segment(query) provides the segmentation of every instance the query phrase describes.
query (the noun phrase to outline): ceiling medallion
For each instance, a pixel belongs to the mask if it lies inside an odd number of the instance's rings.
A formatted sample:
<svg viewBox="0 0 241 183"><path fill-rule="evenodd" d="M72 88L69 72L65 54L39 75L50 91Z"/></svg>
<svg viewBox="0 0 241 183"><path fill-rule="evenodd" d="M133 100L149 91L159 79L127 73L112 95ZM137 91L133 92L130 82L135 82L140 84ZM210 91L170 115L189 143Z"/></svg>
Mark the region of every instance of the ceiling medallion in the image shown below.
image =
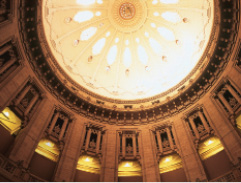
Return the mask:
<svg viewBox="0 0 241 183"><path fill-rule="evenodd" d="M120 11L120 15L123 19L127 20L132 19L135 15L135 6L133 4L129 3L124 3L120 6L119 13Z"/></svg>
<svg viewBox="0 0 241 183"><path fill-rule="evenodd" d="M110 11L108 13L109 19L111 24L119 31L125 33L131 33L136 31L140 29L139 28L143 26L146 20L147 16L147 6L145 1L143 0L115 0L110 3L109 6Z"/></svg>

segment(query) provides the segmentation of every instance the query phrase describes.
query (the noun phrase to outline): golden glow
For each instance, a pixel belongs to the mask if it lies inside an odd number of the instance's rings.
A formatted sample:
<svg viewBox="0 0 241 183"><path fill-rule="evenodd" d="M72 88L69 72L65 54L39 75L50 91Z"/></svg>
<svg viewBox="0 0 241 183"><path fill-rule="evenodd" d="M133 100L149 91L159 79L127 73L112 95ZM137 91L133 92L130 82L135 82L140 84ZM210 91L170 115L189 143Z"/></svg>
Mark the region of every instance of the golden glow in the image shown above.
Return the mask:
<svg viewBox="0 0 241 183"><path fill-rule="evenodd" d="M96 174L100 174L100 169L101 167L99 159L95 157L84 155L82 156L80 156L80 157L77 164L77 169L83 171L92 173Z"/></svg>
<svg viewBox="0 0 241 183"><path fill-rule="evenodd" d="M56 144L50 140L48 139L41 139L35 151L37 153L55 162L59 161L58 160L59 154L60 154L60 150L57 144Z"/></svg>
<svg viewBox="0 0 241 183"><path fill-rule="evenodd" d="M95 0L43 0L43 23L48 44L52 52L62 69L77 83L82 87L96 94L107 98L123 100L134 100L147 99L160 94L178 85L184 78L188 76L198 63L204 52L208 44L212 29L214 16L214 0L194 0L187 0L183 1L175 0L111 0L107 1ZM83 91L78 89L80 96ZM181 21L185 19L189 21Z"/></svg>
<svg viewBox="0 0 241 183"><path fill-rule="evenodd" d="M182 168L182 161L179 155L177 154L173 154L175 155L168 155L161 158L159 163L159 167L160 173L164 173L172 171L177 169Z"/></svg>
<svg viewBox="0 0 241 183"><path fill-rule="evenodd" d="M236 119L237 129L238 127L241 131L241 113Z"/></svg>
<svg viewBox="0 0 241 183"><path fill-rule="evenodd" d="M123 161L119 164L118 169L118 174L119 178L120 176L124 177L133 176L141 176L142 174L142 170L140 165L139 162L135 161Z"/></svg>
<svg viewBox="0 0 241 183"><path fill-rule="evenodd" d="M0 114L0 123L4 128L10 132L10 134L13 134L18 132L21 128L21 124L22 122L14 112L8 107L6 107Z"/></svg>
<svg viewBox="0 0 241 183"><path fill-rule="evenodd" d="M199 149L198 151L202 160L204 160L216 154L224 149L224 148L220 140L216 137L209 137L211 138L207 139L203 142L199 144Z"/></svg>

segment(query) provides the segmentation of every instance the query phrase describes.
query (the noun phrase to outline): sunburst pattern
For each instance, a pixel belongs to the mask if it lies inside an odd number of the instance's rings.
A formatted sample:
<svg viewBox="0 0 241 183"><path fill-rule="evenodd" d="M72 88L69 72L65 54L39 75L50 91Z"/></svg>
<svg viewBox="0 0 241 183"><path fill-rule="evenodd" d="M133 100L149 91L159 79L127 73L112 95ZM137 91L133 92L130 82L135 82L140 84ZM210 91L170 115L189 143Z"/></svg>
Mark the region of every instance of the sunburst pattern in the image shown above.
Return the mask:
<svg viewBox="0 0 241 183"><path fill-rule="evenodd" d="M96 94L109 98L124 100L134 100L148 98L157 95L170 89L180 83L193 69L196 66L204 52L209 40L211 33L213 21L213 0L114 0L43 0L43 21L46 37L50 48L59 64L62 68L73 80L86 89Z"/></svg>

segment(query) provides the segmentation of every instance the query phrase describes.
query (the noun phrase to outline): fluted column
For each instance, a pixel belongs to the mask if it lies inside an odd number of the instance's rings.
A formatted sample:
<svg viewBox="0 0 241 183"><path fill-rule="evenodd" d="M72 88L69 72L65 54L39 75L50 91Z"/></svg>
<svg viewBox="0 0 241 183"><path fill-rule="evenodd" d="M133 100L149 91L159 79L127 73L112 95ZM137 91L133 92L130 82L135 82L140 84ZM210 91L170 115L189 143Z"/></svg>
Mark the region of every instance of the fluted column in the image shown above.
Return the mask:
<svg viewBox="0 0 241 183"><path fill-rule="evenodd" d="M8 51L8 50L12 49L12 45L9 44L0 49L0 55L2 55Z"/></svg>
<svg viewBox="0 0 241 183"><path fill-rule="evenodd" d="M122 156L125 157L126 151L126 139L124 134L122 132Z"/></svg>
<svg viewBox="0 0 241 183"><path fill-rule="evenodd" d="M91 128L89 128L87 133L85 146L85 150L87 150L88 149L90 140L91 132L92 131Z"/></svg>
<svg viewBox="0 0 241 183"><path fill-rule="evenodd" d="M221 100L224 105L228 110L232 115L233 113L233 109L232 108L225 98L224 99L223 92L219 92L218 94L218 98Z"/></svg>
<svg viewBox="0 0 241 183"><path fill-rule="evenodd" d="M238 102L240 105L241 103L241 99L234 89L228 84L225 85L228 90Z"/></svg>
<svg viewBox="0 0 241 183"><path fill-rule="evenodd" d="M136 134L134 134L132 139L133 141L133 154L135 158L137 153L136 148Z"/></svg>
<svg viewBox="0 0 241 183"><path fill-rule="evenodd" d="M65 117L63 125L60 132L59 139L60 140L62 140L64 134L66 130L67 125L69 121L69 118L67 117Z"/></svg>
<svg viewBox="0 0 241 183"><path fill-rule="evenodd" d="M52 119L51 124L49 128L48 133L51 133L52 132L55 125L59 117L60 113L61 112L57 111L54 116L53 121Z"/></svg>
<svg viewBox="0 0 241 183"><path fill-rule="evenodd" d="M194 119L193 117L190 117L188 118L189 120L193 130L196 137L197 138L198 138L199 140L200 136L195 124Z"/></svg>
<svg viewBox="0 0 241 183"><path fill-rule="evenodd" d="M98 155L100 147L101 133L103 133L99 130L97 134L97 138L96 147L96 152Z"/></svg>
<svg viewBox="0 0 241 183"><path fill-rule="evenodd" d="M39 94L37 92L34 97L30 102L28 106L24 112L25 117L26 116L32 108L35 103L36 103L39 98Z"/></svg>
<svg viewBox="0 0 241 183"><path fill-rule="evenodd" d="M64 182L62 181L69 182L73 182L75 177L76 170L77 164L79 158L81 147L83 144L84 139L85 135L85 125L84 123L85 119L81 117L81 119L79 116L79 118L71 122L66 135L66 142L62 152L57 166L56 173L54 177L54 181L59 182Z"/></svg>
<svg viewBox="0 0 241 183"><path fill-rule="evenodd" d="M28 92L31 88L32 86L31 85L27 85L24 89L20 94L16 100L15 101L15 102L16 107Z"/></svg>
<svg viewBox="0 0 241 183"><path fill-rule="evenodd" d="M151 135L151 130L146 128L142 128L141 131L141 151L142 167L143 181L146 182L160 182L160 176L159 172L158 163L155 152L155 142L153 142Z"/></svg>
<svg viewBox="0 0 241 183"><path fill-rule="evenodd" d="M0 49L0 55L2 55L8 51L8 50L12 49L12 45L8 44L10 45L7 45Z"/></svg>
<svg viewBox="0 0 241 183"><path fill-rule="evenodd" d="M174 149L173 139L171 135L170 129L168 128L166 128L169 142L170 144L171 149Z"/></svg>
<svg viewBox="0 0 241 183"><path fill-rule="evenodd" d="M104 145L103 143L102 157L103 155L102 161L101 176L100 181L103 182L117 182L118 178L118 161L117 142L117 134L116 130L108 129L104 135L103 140Z"/></svg>
<svg viewBox="0 0 241 183"><path fill-rule="evenodd" d="M37 108L36 112L34 112L27 127L23 129L16 139L13 147L10 153L9 158L13 160L14 161L18 161L23 160L24 162L23 166L27 167L42 136L46 128L47 128L48 122L51 118L51 113L52 115L54 108L54 102L46 98L44 98L41 102L39 106Z"/></svg>
<svg viewBox="0 0 241 183"><path fill-rule="evenodd" d="M0 94L1 92L0 99L1 103L0 104L0 110L2 111L6 106L10 105L10 102L13 101L14 97L15 99L17 94L16 91L21 91L21 90L26 83L26 81L28 77L28 71L27 73L26 69L23 68L19 70L17 71L19 72L14 72L12 77L8 78L8 77L3 81L0 84Z"/></svg>
<svg viewBox="0 0 241 183"><path fill-rule="evenodd" d="M210 129L206 120L202 112L200 111L198 111L198 114L203 124L205 129L207 129L205 130L209 132L207 133L210 133Z"/></svg>
<svg viewBox="0 0 241 183"><path fill-rule="evenodd" d="M201 160L192 140L190 132L186 123L183 118L183 120L182 120L180 115L178 115L173 119L174 123L172 130L173 128L173 133L175 134L176 138L176 143L182 158L182 162L186 175L188 181L194 182L198 179L202 181L206 181L207 179Z"/></svg>
<svg viewBox="0 0 241 183"><path fill-rule="evenodd" d="M160 152L163 153L163 149L162 144L161 135L159 131L156 132L158 144Z"/></svg>
<svg viewBox="0 0 241 183"><path fill-rule="evenodd" d="M12 59L7 61L6 64L3 65L0 69L0 73L2 73L8 68L15 63L17 59L16 58L12 58Z"/></svg>

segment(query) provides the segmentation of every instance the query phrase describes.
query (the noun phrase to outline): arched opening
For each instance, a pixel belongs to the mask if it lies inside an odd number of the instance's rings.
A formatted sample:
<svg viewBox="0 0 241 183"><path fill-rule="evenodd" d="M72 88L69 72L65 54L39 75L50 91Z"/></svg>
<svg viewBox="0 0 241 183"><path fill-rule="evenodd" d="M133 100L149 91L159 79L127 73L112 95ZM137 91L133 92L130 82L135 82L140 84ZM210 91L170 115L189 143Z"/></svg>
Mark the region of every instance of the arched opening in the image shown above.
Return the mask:
<svg viewBox="0 0 241 183"><path fill-rule="evenodd" d="M219 138L212 136L203 141L199 143L198 151L203 163L203 165L206 171L207 176L209 180L213 180L213 179L218 177L226 173L232 169L232 164L229 159Z"/></svg>
<svg viewBox="0 0 241 183"><path fill-rule="evenodd" d="M185 173L182 165L182 161L181 157L177 154L170 154L165 156L164 156L160 158L159 165L160 177L162 182L183 182L187 181Z"/></svg>
<svg viewBox="0 0 241 183"><path fill-rule="evenodd" d="M143 181L142 176L142 169L140 163L136 160L123 160L125 161L121 161L118 166L118 182L141 182Z"/></svg>
<svg viewBox="0 0 241 183"><path fill-rule="evenodd" d="M101 164L99 158L97 157L86 155L81 155L78 160L77 166L76 168L75 181L78 182L99 182L100 180L100 176Z"/></svg>
<svg viewBox="0 0 241 183"><path fill-rule="evenodd" d="M52 177L53 177L54 173L59 157L60 152L60 148L58 144L51 140L46 138L44 138L40 140L32 158L30 163L29 168L31 172L32 173L45 180L51 181Z"/></svg>
<svg viewBox="0 0 241 183"><path fill-rule="evenodd" d="M9 107L6 107L0 114L0 153L5 154L6 154L11 146L14 142L15 137L17 136L21 129L22 121Z"/></svg>

